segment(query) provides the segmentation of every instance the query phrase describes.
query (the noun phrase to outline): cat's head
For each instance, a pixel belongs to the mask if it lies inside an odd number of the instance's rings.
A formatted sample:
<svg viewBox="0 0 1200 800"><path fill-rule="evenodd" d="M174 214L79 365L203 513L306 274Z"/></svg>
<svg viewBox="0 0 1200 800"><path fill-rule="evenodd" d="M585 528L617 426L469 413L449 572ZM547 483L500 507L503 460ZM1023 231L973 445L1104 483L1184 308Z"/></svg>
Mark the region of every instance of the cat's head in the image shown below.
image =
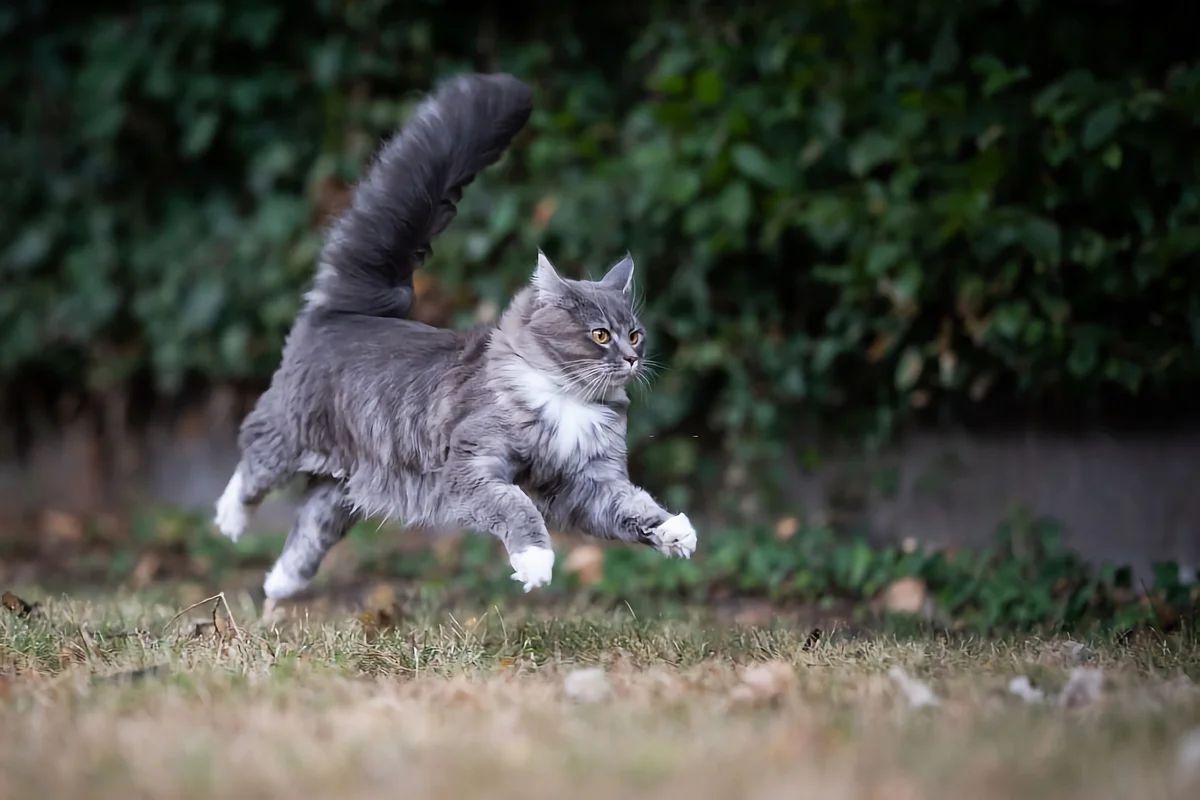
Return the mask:
<svg viewBox="0 0 1200 800"><path fill-rule="evenodd" d="M628 254L597 281L568 279L560 276L546 256L539 251L537 268L531 283L525 331L539 346L567 388L581 396L600 397L625 386L644 372L646 333L638 318L633 295L634 262Z"/></svg>

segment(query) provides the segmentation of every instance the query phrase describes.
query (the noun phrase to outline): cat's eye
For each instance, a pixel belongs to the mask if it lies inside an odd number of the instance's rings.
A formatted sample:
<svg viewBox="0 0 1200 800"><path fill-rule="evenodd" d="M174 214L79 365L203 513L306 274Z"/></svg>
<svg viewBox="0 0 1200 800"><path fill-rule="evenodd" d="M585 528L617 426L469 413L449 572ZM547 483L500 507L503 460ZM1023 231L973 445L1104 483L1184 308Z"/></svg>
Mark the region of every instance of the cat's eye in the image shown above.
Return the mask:
<svg viewBox="0 0 1200 800"><path fill-rule="evenodd" d="M639 331L633 331L629 336L629 341L631 345L636 346L640 341L642 336Z"/></svg>
<svg viewBox="0 0 1200 800"><path fill-rule="evenodd" d="M591 331L591 337L596 344L605 345L611 341L611 334L606 328L598 328Z"/></svg>

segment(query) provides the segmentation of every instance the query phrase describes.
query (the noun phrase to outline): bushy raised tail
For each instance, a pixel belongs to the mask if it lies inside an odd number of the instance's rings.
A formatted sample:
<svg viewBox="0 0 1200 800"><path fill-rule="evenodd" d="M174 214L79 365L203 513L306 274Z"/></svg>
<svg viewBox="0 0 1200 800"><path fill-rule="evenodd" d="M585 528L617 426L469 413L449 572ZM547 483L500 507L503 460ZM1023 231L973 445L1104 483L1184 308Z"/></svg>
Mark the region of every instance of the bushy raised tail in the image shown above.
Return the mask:
<svg viewBox="0 0 1200 800"><path fill-rule="evenodd" d="M341 215L327 234L313 291L308 296L309 308L373 316L405 317L413 302L412 272L431 251L430 243L453 220L463 189L482 171L496 162L527 121L532 109L532 92L525 83L507 74L476 74L458 77L441 84L434 93L420 104L412 118L382 147L368 172L355 189L352 206Z"/></svg>

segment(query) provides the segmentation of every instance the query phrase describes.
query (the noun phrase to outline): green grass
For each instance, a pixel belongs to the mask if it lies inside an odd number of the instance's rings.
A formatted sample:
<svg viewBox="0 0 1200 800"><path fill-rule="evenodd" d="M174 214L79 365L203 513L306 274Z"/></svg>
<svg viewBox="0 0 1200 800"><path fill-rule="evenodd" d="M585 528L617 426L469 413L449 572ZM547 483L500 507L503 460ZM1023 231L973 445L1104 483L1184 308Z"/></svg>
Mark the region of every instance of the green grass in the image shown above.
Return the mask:
<svg viewBox="0 0 1200 800"><path fill-rule="evenodd" d="M1180 766L1180 741L1200 724L1200 694L1179 677L1200 680L1200 643L1193 631L1085 641L1086 649L1061 638L987 638L926 633L908 637L829 630L811 647L809 628L784 624L750 627L721 622L705 612L676 607L668 613L574 607L537 611L517 602L452 609L417 599L393 607L385 593L364 617L344 607L298 606L272 625L259 620L249 598L237 592L228 599L237 629L205 605L170 621L187 603L171 590L76 597L26 597L44 603L35 615L0 614L0 797L444 797L597 798L630 797L937 797L1188 798L1200 796L1200 774ZM1074 711L1024 703L1005 690L1011 677L1026 674L1052 695L1084 661L1106 676L1102 697ZM610 693L591 704L570 696L566 676L583 667L604 669ZM928 684L941 700L937 707L914 710L888 671L895 665Z"/></svg>

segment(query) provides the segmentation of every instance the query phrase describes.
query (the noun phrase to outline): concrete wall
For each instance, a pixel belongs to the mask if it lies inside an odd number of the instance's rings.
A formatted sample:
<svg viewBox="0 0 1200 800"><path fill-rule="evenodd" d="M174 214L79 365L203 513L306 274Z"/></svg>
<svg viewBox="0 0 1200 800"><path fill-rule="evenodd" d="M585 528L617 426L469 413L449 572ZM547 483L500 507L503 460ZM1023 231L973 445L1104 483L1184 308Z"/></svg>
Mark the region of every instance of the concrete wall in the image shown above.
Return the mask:
<svg viewBox="0 0 1200 800"><path fill-rule="evenodd" d="M987 437L941 432L916 433L876 457L847 453L827 458L808 474L797 466L786 479L790 496L806 516L829 515L864 524L879 538L911 538L937 545L971 546L987 541L1016 505L1024 504L1032 514L1053 516L1063 524L1069 543L1085 557L1143 567L1155 560L1175 559L1190 565L1200 564L1200 429L1169 434L1068 436L1036 432ZM81 514L123 503L157 503L207 510L222 490L236 460L235 430L251 399L226 392L214 392L204 404L150 421L138 435L126 434L124 448L106 447L96 434L98 424L86 416L37 431L32 452L19 462L10 452L0 458L0 512L28 511L49 508ZM259 522L284 529L290 521L289 498L281 495L264 505Z"/></svg>

